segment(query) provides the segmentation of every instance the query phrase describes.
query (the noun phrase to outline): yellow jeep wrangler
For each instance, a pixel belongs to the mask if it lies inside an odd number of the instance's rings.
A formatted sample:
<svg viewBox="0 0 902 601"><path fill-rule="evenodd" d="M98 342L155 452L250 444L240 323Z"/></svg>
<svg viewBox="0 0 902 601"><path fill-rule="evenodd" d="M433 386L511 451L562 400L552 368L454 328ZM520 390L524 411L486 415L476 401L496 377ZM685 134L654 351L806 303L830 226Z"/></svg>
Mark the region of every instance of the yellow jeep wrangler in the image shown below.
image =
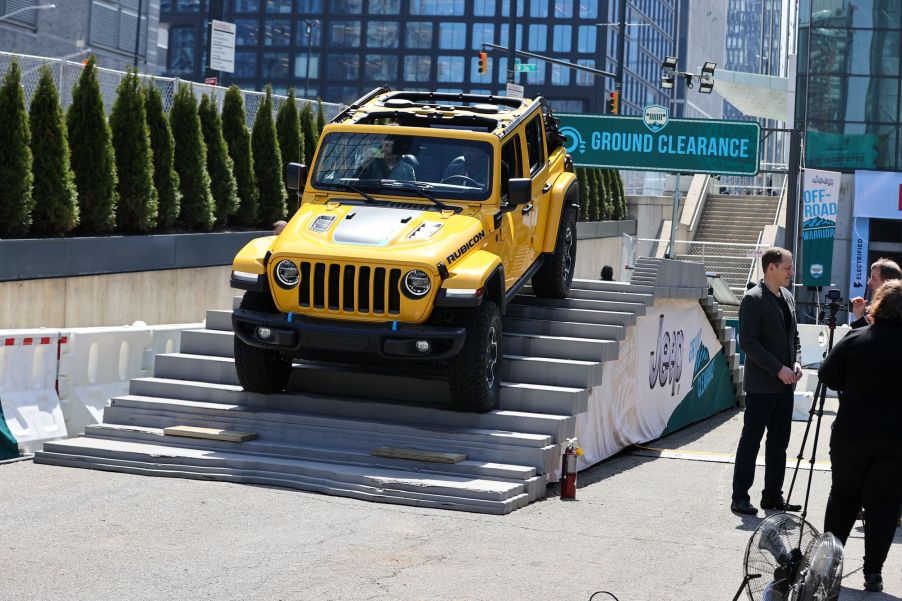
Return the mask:
<svg viewBox="0 0 902 601"><path fill-rule="evenodd" d="M230 285L246 291L240 306L233 314L235 367L242 386L249 391L272 394L286 389L293 359L348 363L440 366L447 369L454 408L467 411L489 411L497 405L501 393L502 318L507 304L530 279L534 295L562 299L569 293L575 262L579 186L552 112L546 101L483 95L393 91L379 87L349 106L324 127L311 169L294 163L288 167L289 187L298 191L300 205L280 235L251 240L234 259Z"/></svg>

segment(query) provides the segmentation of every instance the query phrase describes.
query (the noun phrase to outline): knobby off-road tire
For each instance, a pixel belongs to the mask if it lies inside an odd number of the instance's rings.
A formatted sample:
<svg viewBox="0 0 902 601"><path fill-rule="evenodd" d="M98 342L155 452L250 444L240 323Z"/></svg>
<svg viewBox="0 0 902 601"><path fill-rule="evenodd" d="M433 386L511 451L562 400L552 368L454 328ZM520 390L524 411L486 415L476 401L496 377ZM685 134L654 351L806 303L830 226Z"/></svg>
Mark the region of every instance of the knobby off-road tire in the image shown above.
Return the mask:
<svg viewBox="0 0 902 601"><path fill-rule="evenodd" d="M532 286L534 294L538 297L564 299L569 293L572 282L576 259L577 234L576 229L576 212L571 205L565 205L559 228L554 252L546 256L544 262L532 279Z"/></svg>
<svg viewBox="0 0 902 601"><path fill-rule="evenodd" d="M461 324L466 327L466 336L464 345L460 353L449 364L449 382L453 406L458 411L487 412L496 407L500 398L500 390L502 354L502 335L500 311L496 303L485 299L479 307L461 315Z"/></svg>
<svg viewBox="0 0 902 601"><path fill-rule="evenodd" d="M293 363L279 352L248 345L235 336L234 341L234 352L235 366L239 382L246 391L266 394L282 392L287 386ZM240 309L273 313L278 312L269 293L246 291L240 305Z"/></svg>

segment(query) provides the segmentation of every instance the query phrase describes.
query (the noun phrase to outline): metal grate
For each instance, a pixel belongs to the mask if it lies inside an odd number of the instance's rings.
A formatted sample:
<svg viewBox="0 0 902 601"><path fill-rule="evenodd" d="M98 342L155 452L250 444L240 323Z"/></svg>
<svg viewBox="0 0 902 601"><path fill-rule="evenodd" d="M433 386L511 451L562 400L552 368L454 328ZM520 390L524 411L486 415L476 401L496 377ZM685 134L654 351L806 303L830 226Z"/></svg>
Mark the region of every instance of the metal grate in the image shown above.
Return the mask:
<svg viewBox="0 0 902 601"><path fill-rule="evenodd" d="M395 315L400 314L401 295L400 290L401 269L391 268L362 266L350 264L330 263L305 261L300 263L301 278L298 301L301 308L311 309L315 312L323 311L352 314Z"/></svg>

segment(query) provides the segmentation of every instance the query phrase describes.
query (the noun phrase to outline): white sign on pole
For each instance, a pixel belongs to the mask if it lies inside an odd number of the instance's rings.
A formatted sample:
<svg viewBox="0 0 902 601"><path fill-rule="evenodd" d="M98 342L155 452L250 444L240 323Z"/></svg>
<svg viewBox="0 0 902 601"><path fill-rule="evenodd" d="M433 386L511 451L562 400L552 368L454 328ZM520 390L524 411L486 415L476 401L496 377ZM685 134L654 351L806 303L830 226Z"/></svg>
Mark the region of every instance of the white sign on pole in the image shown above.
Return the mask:
<svg viewBox="0 0 902 601"><path fill-rule="evenodd" d="M234 73L235 41L236 35L236 24L213 19L211 31L210 69L216 71L221 71L229 73Z"/></svg>
<svg viewBox="0 0 902 601"><path fill-rule="evenodd" d="M524 86L518 84L512 83L507 83L506 90L506 96L516 98L523 98L525 89Z"/></svg>

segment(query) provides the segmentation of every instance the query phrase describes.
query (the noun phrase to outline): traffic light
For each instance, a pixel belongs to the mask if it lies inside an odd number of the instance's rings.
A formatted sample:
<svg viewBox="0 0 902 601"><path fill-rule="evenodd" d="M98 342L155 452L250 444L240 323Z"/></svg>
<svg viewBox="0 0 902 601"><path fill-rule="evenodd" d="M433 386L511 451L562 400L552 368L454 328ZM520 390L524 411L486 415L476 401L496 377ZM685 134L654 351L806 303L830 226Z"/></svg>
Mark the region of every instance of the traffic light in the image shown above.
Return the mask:
<svg viewBox="0 0 902 601"><path fill-rule="evenodd" d="M614 90L609 92L608 105L608 114L613 115L619 115L620 101L620 90Z"/></svg>
<svg viewBox="0 0 902 601"><path fill-rule="evenodd" d="M481 75L487 73L488 69L488 61L487 52L481 51L478 56L479 56L479 60L478 71Z"/></svg>

